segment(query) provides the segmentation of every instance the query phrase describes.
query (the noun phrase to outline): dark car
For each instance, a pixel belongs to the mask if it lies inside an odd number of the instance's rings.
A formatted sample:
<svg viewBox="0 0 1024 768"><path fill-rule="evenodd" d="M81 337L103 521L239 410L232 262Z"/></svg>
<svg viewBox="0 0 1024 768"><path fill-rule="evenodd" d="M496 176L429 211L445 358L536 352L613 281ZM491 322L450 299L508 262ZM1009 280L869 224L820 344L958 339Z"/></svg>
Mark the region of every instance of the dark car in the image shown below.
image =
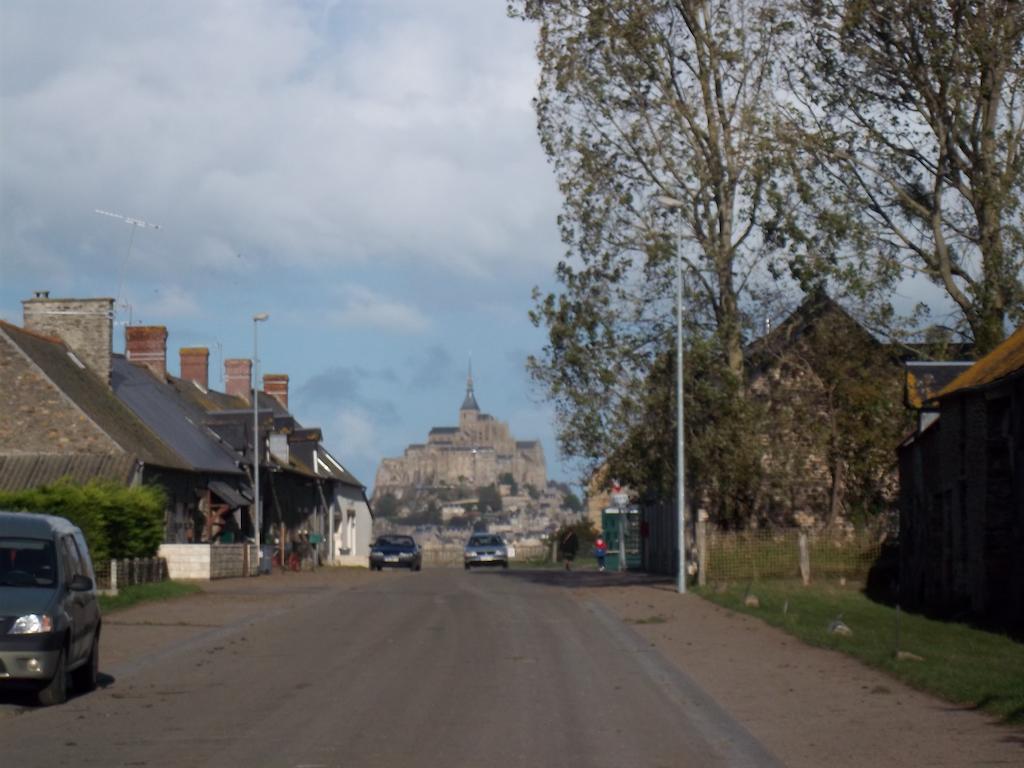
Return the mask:
<svg viewBox="0 0 1024 768"><path fill-rule="evenodd" d="M482 533L475 533L470 538L465 546L464 553L464 566L466 570L479 566L500 566L508 569L508 547L502 538L496 534Z"/></svg>
<svg viewBox="0 0 1024 768"><path fill-rule="evenodd" d="M417 571L421 570L422 558L420 548L411 536L403 535L386 535L378 537L371 547L370 558L370 569L381 570L385 567L407 567L411 570Z"/></svg>
<svg viewBox="0 0 1024 768"><path fill-rule="evenodd" d="M39 702L44 705L59 704L66 700L68 675L77 691L91 691L96 687L101 623L90 556L82 531L64 518L46 515L0 511L0 686L29 688L37 691Z"/></svg>

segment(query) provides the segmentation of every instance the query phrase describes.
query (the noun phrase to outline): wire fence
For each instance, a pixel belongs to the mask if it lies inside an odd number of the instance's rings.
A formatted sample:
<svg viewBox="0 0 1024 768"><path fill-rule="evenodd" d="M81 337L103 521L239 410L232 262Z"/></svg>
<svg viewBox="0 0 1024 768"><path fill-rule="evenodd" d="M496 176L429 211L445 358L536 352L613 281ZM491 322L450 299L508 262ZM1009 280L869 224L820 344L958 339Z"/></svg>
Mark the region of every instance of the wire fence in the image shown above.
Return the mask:
<svg viewBox="0 0 1024 768"><path fill-rule="evenodd" d="M118 559L98 563L94 565L96 587L99 591L116 594L119 588L131 585L162 582L169 579L167 563L164 558L157 557L143 558Z"/></svg>
<svg viewBox="0 0 1024 768"><path fill-rule="evenodd" d="M818 531L799 529L773 529L736 532L708 529L702 543L700 531L697 537L697 555L701 568L701 582L722 582L776 578L840 578L860 579L866 576L881 554L883 537L872 531Z"/></svg>

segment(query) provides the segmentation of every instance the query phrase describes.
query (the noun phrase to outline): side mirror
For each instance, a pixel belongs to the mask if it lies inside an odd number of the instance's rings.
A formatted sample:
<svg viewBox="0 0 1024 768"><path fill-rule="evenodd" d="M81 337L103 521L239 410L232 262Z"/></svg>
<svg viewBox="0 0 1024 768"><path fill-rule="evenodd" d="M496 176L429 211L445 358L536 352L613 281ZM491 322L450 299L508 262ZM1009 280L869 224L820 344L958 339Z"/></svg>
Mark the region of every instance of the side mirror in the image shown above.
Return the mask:
<svg viewBox="0 0 1024 768"><path fill-rule="evenodd" d="M73 577L69 587L70 591L91 591L94 587L93 580L87 576L79 574Z"/></svg>

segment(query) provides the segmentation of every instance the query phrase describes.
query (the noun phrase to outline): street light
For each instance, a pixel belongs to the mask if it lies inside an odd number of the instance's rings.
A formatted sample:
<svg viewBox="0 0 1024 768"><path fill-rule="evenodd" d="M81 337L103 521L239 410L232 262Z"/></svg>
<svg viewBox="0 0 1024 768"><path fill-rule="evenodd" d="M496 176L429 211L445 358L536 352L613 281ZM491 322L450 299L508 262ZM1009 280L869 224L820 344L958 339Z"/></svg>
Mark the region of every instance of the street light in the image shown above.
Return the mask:
<svg viewBox="0 0 1024 768"><path fill-rule="evenodd" d="M254 536L257 549L257 573L262 558L261 541L261 517L259 472L260 464L258 412L258 368L259 364L258 351L258 324L269 319L269 314L264 312L253 315L253 326L254 350L252 372L253 422L254 425L253 436L254 495L254 507L253 521L255 534Z"/></svg>
<svg viewBox="0 0 1024 768"><path fill-rule="evenodd" d="M677 579L677 591L681 594L686 593L685 483L683 376L684 367L683 358L682 321L683 268L681 255L682 237L681 231L677 240L676 265L676 319L677 323L676 334L676 356L677 360L676 381L677 413L677 487L678 533L677 543L679 554L679 563ZM678 211L684 207L684 203L670 196L659 196L656 201L665 208Z"/></svg>

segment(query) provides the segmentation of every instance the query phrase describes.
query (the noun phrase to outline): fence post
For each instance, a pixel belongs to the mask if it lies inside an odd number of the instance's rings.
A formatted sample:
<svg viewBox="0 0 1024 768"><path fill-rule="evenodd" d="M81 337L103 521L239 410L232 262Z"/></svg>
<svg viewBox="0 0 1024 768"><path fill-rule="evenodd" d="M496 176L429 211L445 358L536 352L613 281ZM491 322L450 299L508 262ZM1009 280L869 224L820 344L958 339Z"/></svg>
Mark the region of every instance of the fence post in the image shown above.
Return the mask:
<svg viewBox="0 0 1024 768"><path fill-rule="evenodd" d="M807 531L801 530L798 537L799 553L799 563L801 579L804 586L809 585L811 578Z"/></svg>
<svg viewBox="0 0 1024 768"><path fill-rule="evenodd" d="M707 513L704 509L698 511L698 518L696 528L696 539L698 566L698 586L706 586L708 564L707 563L708 552L707 543Z"/></svg>
<svg viewBox="0 0 1024 768"><path fill-rule="evenodd" d="M110 589L113 594L116 595L118 590L117 565L117 560L113 558L110 562Z"/></svg>

